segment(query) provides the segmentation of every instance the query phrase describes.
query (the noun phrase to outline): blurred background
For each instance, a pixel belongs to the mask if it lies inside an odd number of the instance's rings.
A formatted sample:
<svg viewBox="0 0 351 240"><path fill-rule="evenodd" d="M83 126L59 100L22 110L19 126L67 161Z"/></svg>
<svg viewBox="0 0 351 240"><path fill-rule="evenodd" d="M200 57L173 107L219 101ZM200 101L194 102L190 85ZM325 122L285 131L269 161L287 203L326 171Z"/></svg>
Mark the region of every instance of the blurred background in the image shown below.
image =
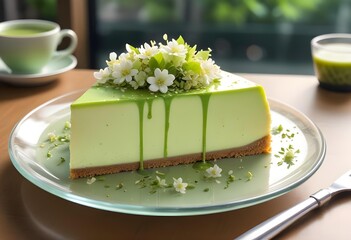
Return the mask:
<svg viewBox="0 0 351 240"><path fill-rule="evenodd" d="M222 69L233 72L261 73L304 74L313 74L313 70L310 49L310 40L317 35L334 32L351 33L351 0L268 0L264 1L254 0L96 0L0 0L0 21L24 18L34 18L45 19L58 22L64 28L71 28L78 33L80 45L77 55L79 63L78 67L85 68L103 68L109 52L114 51L118 53L124 52L126 43L136 46L140 45L151 40L161 41L164 33L168 34L169 38L177 38L180 34L191 45L197 44L199 49L212 48L212 57Z"/></svg>

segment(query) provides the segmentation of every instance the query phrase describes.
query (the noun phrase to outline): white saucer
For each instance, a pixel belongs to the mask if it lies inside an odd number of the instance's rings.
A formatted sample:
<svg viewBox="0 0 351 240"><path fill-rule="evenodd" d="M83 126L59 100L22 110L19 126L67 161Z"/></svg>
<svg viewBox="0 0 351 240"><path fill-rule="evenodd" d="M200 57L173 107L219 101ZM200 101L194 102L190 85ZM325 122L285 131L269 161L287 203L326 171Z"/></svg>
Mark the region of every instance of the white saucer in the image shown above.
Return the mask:
<svg viewBox="0 0 351 240"><path fill-rule="evenodd" d="M8 68L4 65L2 61L0 61L0 81L8 83L13 85L24 86L30 86L41 85L52 81L56 79L59 75L72 69L77 65L77 59L72 55L66 57L58 59L54 59L49 62L40 73L34 74L12 74Z"/></svg>

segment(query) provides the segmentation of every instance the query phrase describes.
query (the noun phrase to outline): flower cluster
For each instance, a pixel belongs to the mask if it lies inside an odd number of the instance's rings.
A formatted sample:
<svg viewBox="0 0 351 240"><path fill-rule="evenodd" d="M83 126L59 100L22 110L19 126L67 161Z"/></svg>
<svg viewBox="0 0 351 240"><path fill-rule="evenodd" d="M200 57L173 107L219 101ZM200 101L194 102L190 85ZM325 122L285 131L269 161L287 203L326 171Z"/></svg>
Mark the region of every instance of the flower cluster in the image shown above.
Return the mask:
<svg viewBox="0 0 351 240"><path fill-rule="evenodd" d="M153 92L158 92L165 93L171 90L179 89L183 90L196 89L202 88L207 86L216 79L220 78L220 69L210 57L211 53L211 49L196 51L196 45L192 47L187 44L181 36L177 40L173 39L170 42L167 38L167 35L164 35L165 44L155 42L145 43L138 48L132 46L127 44L126 47L127 52L118 56L115 52L110 53L109 60L106 61L107 67L94 73L97 83L115 85L121 87L131 87L135 89L146 88Z"/></svg>

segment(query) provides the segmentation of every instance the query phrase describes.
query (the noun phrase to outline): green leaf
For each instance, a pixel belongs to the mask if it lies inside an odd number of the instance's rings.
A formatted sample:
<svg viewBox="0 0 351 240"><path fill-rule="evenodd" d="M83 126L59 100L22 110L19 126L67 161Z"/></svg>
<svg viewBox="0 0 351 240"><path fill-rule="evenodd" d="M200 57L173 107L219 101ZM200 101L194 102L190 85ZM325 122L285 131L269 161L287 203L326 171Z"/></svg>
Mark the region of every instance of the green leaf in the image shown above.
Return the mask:
<svg viewBox="0 0 351 240"><path fill-rule="evenodd" d="M191 61L189 61L183 64L183 68L187 71L192 71L198 74L201 74L201 66L199 62Z"/></svg>
<svg viewBox="0 0 351 240"><path fill-rule="evenodd" d="M140 61L134 61L133 64L133 68L136 69L140 69L142 64Z"/></svg>
<svg viewBox="0 0 351 240"><path fill-rule="evenodd" d="M197 45L196 45L192 47L188 47L188 51L187 53L186 60L188 60L194 57L194 56L196 52Z"/></svg>
<svg viewBox="0 0 351 240"><path fill-rule="evenodd" d="M164 61L163 55L160 51L159 53L154 56L154 57L158 63L160 69L163 69L165 64L165 59Z"/></svg>
<svg viewBox="0 0 351 240"><path fill-rule="evenodd" d="M159 65L157 61L153 56L152 58L150 58L149 62L149 66L151 70L153 70L159 67Z"/></svg>
<svg viewBox="0 0 351 240"><path fill-rule="evenodd" d="M184 44L185 42L183 38L181 37L183 36L179 36L177 40L176 40L178 44Z"/></svg>
<svg viewBox="0 0 351 240"><path fill-rule="evenodd" d="M165 66L165 62L162 54L161 52L157 54L150 58L149 63L150 68L153 70L157 68L164 69Z"/></svg>
<svg viewBox="0 0 351 240"><path fill-rule="evenodd" d="M173 67L175 66L171 63L168 63L164 65L164 69L167 69L169 74L173 74L175 76L177 75L178 71L176 67Z"/></svg>
<svg viewBox="0 0 351 240"><path fill-rule="evenodd" d="M196 54L197 59L198 58L204 60L206 60L211 56L210 51L206 51L202 50L200 51Z"/></svg>

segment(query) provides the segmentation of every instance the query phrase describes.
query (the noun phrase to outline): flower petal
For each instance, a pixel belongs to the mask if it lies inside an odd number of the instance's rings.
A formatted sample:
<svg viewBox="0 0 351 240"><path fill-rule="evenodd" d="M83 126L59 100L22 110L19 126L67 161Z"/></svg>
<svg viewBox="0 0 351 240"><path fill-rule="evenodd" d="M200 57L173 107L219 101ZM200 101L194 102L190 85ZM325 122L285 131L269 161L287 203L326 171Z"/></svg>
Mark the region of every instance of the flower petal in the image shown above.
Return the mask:
<svg viewBox="0 0 351 240"><path fill-rule="evenodd" d="M148 83L151 84L155 84L156 80L156 78L154 77L148 77L147 80Z"/></svg>
<svg viewBox="0 0 351 240"><path fill-rule="evenodd" d="M162 93L166 93L168 91L168 87L164 85L163 86L159 86L159 88Z"/></svg>
<svg viewBox="0 0 351 240"><path fill-rule="evenodd" d="M162 73L160 69L158 68L156 68L154 72L155 77L158 78L161 74ZM168 72L167 69L166 71Z"/></svg>
<svg viewBox="0 0 351 240"><path fill-rule="evenodd" d="M157 85L153 84L152 83L149 87L149 91L150 90L154 92L156 92L160 89L159 88Z"/></svg>

